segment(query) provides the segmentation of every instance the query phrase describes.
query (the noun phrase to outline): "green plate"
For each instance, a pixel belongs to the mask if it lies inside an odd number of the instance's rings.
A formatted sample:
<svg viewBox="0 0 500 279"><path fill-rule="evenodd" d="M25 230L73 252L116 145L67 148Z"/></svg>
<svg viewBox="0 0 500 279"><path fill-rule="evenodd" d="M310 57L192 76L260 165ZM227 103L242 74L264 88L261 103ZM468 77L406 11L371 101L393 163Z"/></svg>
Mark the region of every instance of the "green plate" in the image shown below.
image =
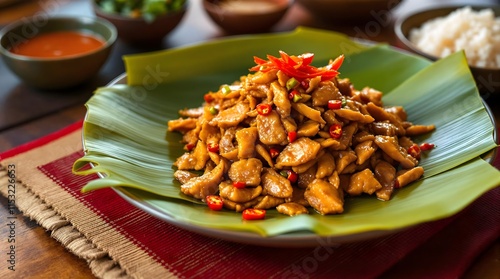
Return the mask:
<svg viewBox="0 0 500 279"><path fill-rule="evenodd" d="M483 104L462 52L433 63L420 57L396 50L386 45L366 46L337 33L299 27L294 32L235 37L182 48L124 57L127 72L107 87L99 88L87 104L88 111L83 130L85 156L74 163L74 172L83 175L98 173L103 177L90 182L82 191L112 187L129 202L163 220L195 232L232 241L271 246L312 246L320 244L354 241L386 234L418 224L443 218L457 213L485 192L500 185L500 172L479 157L494 149L494 124ZM342 53L347 57L341 69L341 76L350 78L356 88L370 86L383 91L385 105L404 105L411 121L420 124L436 124L436 132L416 140L435 143L438 147L422 158L421 165L425 170L424 178L397 191L391 201L383 202L371 196L347 198L345 212L339 215L323 216L313 212L308 215L289 217L270 209L264 221L243 221L240 213L223 210L219 212L211 211L204 205L180 193L179 184L173 177L173 162L183 153L180 134L166 132L167 120L177 119L180 108L201 106L204 94L247 74L253 63L253 56L277 55L279 50L292 54L315 52L314 64L321 66ZM91 162L94 168L87 170L81 168Z"/></svg>

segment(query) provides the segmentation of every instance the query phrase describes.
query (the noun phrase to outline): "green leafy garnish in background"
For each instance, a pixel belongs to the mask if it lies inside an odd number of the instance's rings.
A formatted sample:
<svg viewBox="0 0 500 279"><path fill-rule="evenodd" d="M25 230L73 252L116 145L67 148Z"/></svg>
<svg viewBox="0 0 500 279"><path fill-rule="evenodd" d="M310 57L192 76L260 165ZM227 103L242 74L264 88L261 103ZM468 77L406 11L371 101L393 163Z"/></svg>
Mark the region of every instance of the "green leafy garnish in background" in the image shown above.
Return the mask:
<svg viewBox="0 0 500 279"><path fill-rule="evenodd" d="M148 22L154 21L156 17L181 10L186 2L186 0L95 0L96 4L105 12L110 13L116 13L125 16L136 18L143 17Z"/></svg>
<svg viewBox="0 0 500 279"><path fill-rule="evenodd" d="M358 44L342 34L299 27L295 32L239 37L216 41L190 47L137 55L125 56L128 84L117 84L98 89L87 104L88 110L83 132L85 156L74 163L74 172L78 174L102 173L104 178L92 181L83 188L84 192L112 186L157 212L161 212L180 222L202 227L238 231L246 231L268 236L300 231L311 231L319 235L336 236L376 230L392 230L453 215L485 192L500 184L500 172L479 157L496 147L493 137L494 125L480 98L463 53L457 53L434 63L419 57L397 51L386 45L370 46ZM424 178L396 192L392 200L385 202L366 196L347 199L345 214L324 216L314 213L290 218L270 209L265 220L256 222L242 222L240 214L228 211L212 212L204 205L180 193L179 184L173 177L173 163L183 152L180 134L166 132L166 121L178 118L178 109L202 105L204 94L222 84L229 83L248 73L254 55L276 54L280 49L290 54L315 53L315 64L325 65L329 59L345 53L346 59L341 69L341 77L348 77L358 89L368 85L383 91L385 104L405 106L410 121L420 124L436 124L436 132L416 141L429 141L438 146L420 161L425 170ZM81 168L91 162L95 167L85 170Z"/></svg>

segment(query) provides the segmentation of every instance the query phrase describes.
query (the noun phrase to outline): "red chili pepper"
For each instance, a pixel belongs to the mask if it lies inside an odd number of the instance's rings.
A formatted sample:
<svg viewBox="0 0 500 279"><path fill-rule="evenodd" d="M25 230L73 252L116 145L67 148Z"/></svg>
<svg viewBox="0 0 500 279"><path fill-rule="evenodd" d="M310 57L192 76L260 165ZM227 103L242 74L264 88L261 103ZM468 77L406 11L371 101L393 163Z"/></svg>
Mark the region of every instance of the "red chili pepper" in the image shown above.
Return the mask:
<svg viewBox="0 0 500 279"><path fill-rule="evenodd" d="M300 85L301 85L303 89L307 90L308 89L310 85L309 84L309 80L305 79L306 80L302 80L300 83Z"/></svg>
<svg viewBox="0 0 500 279"><path fill-rule="evenodd" d="M260 209L248 208L243 211L242 214L243 219L248 220L259 220L264 219L266 214L266 210L262 209Z"/></svg>
<svg viewBox="0 0 500 279"><path fill-rule="evenodd" d="M330 110L334 110L341 109L342 107L342 100L329 100L328 103L328 107Z"/></svg>
<svg viewBox="0 0 500 279"><path fill-rule="evenodd" d="M297 102L302 99L302 97L300 93L296 90L293 90L289 93L288 98L294 102Z"/></svg>
<svg viewBox="0 0 500 279"><path fill-rule="evenodd" d="M233 184L234 187L240 189L245 188L246 186L246 182L242 181L234 181Z"/></svg>
<svg viewBox="0 0 500 279"><path fill-rule="evenodd" d="M343 55L340 56L327 66L322 68L318 68L310 65L314 57L314 54L308 53L297 56L291 56L282 51L279 51L280 57L275 57L271 55L267 55L267 61L258 57L254 57L254 61L257 65L249 69L252 71L261 71L266 72L275 69L280 70L287 75L301 81L319 76L321 76L321 80L324 81L335 78L339 73L338 71L344 59Z"/></svg>
<svg viewBox="0 0 500 279"><path fill-rule="evenodd" d="M208 206L211 210L218 211L220 211L223 207L223 201L221 197L216 195L210 195L206 197L206 202Z"/></svg>
<svg viewBox="0 0 500 279"><path fill-rule="evenodd" d="M407 151L411 156L417 159L420 159L420 155L421 151L419 146L416 144L414 144L410 146Z"/></svg>
<svg viewBox="0 0 500 279"><path fill-rule="evenodd" d="M195 144L193 143L189 143L185 145L185 149L188 151L192 151L195 147Z"/></svg>
<svg viewBox="0 0 500 279"><path fill-rule="evenodd" d="M210 103L213 101L214 101L215 98L211 95L213 94L207 93L209 94L205 94L204 97L205 102Z"/></svg>
<svg viewBox="0 0 500 279"><path fill-rule="evenodd" d="M332 138L337 139L341 138L342 134L343 134L343 130L341 125L339 124L332 124L329 129L329 133Z"/></svg>
<svg viewBox="0 0 500 279"><path fill-rule="evenodd" d="M423 151L427 151L432 149L435 148L435 144L429 143L422 143L420 146L420 150Z"/></svg>
<svg viewBox="0 0 500 279"><path fill-rule="evenodd" d="M270 148L269 152L271 157L271 158L275 158L279 155L280 151L278 149L274 148Z"/></svg>
<svg viewBox="0 0 500 279"><path fill-rule="evenodd" d="M210 152L218 153L219 151L219 144L217 143L208 143L207 146L207 150Z"/></svg>
<svg viewBox="0 0 500 279"><path fill-rule="evenodd" d="M272 108L270 104L265 103L261 103L256 106L257 111L259 114L264 116L270 114L272 110Z"/></svg>
<svg viewBox="0 0 500 279"><path fill-rule="evenodd" d="M286 178L292 183L293 183L297 182L298 178L298 174L295 172L291 170L284 170L280 172L280 176L281 175Z"/></svg>
<svg viewBox="0 0 500 279"><path fill-rule="evenodd" d="M297 137L297 132L295 131L289 131L287 137L289 142L291 143L295 141Z"/></svg>

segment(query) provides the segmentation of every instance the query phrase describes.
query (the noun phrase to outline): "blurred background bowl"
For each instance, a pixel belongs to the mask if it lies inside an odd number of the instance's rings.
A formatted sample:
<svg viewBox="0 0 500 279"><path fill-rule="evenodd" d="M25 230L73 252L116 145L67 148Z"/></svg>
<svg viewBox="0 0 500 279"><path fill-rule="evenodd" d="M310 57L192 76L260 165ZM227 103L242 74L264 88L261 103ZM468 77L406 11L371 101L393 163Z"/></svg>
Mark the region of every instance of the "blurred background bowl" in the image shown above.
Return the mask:
<svg viewBox="0 0 500 279"><path fill-rule="evenodd" d="M435 61L440 58L420 50L415 44L410 41L410 33L412 29L421 27L422 25L430 20L440 17L445 17L455 10L465 7L463 5L459 6L439 6L414 12L403 16L398 19L395 24L395 32L398 40L396 45L399 47L405 49ZM469 65L469 67L479 89L482 94L492 93L493 94L500 94L500 68L485 68ZM471 5L472 10L477 11L485 9L492 9L497 19L500 15L500 6L487 6Z"/></svg>
<svg viewBox="0 0 500 279"><path fill-rule="evenodd" d="M376 19L376 17L380 17L388 15L390 11L398 5L403 0L297 0L297 2L307 10L315 17L325 22L340 24L345 23L350 24L354 22L365 22Z"/></svg>
<svg viewBox="0 0 500 279"><path fill-rule="evenodd" d="M143 17L133 17L106 11L100 8L96 1L92 0L93 11L98 17L106 19L114 25L117 29L119 38L128 43L138 45L150 45L159 43L167 35L179 25L182 19L183 19L188 7L187 0L182 6L181 10L174 11L158 16L152 21L148 21Z"/></svg>
<svg viewBox="0 0 500 279"><path fill-rule="evenodd" d="M296 0L203 0L203 6L205 11L214 22L226 32L230 34L242 34L263 33L268 31L281 20Z"/></svg>
<svg viewBox="0 0 500 279"><path fill-rule="evenodd" d="M23 81L30 86L42 89L60 89L72 87L80 84L96 75L109 56L117 37L117 32L114 26L106 20L90 17L57 17L47 18L43 20L39 17L25 18L4 27L0 32L0 53L9 69L14 73ZM60 58L40 58L15 54L10 50L17 46L38 35L58 31L73 31L80 32L92 35L103 40L104 44L95 50L76 55L59 57Z"/></svg>

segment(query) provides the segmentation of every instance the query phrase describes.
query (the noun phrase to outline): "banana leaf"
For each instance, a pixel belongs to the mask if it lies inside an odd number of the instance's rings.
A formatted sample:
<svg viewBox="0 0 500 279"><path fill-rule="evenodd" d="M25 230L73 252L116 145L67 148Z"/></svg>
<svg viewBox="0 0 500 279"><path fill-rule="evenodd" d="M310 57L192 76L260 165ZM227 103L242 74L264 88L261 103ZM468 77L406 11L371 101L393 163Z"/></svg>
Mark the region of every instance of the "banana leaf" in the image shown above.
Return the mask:
<svg viewBox="0 0 500 279"><path fill-rule="evenodd" d="M103 177L90 182L83 188L83 192L114 186L119 193L132 199L142 208L153 214L177 223L195 227L238 232L248 232L263 236L274 236L304 231L323 236L339 236L379 230L393 230L449 216L459 211L485 192L500 185L500 172L480 157L496 148L493 120L483 104L462 51L434 63L420 57L396 50L386 45L370 45L354 41L342 34L306 28L299 28L292 32L276 34L235 37L187 47L124 57L127 75L111 85L97 89L86 105L88 110L83 131L85 155L74 163L73 169L76 174L85 175L99 172ZM344 214L323 217L315 212L291 218L269 209L265 220L246 222L241 219L241 214L229 211L214 212L198 201L180 193L180 185L173 177L173 162L184 152L180 134L167 132L166 122L177 118L180 109L202 105L204 93L217 90L220 84L228 84L248 73L248 69L253 66L253 55L264 57L268 54L276 55L280 49L292 55L310 52L315 54L314 64L321 66L341 54L346 54L346 59L341 69L341 77L349 77L357 89L368 85L384 92L383 102L387 105L402 105L407 110L410 121L419 124L435 124L437 128L435 132L417 139L434 143L437 147L422 158L421 165L426 170L423 178L395 192L391 201L383 202L371 196L347 198ZM89 169L82 168L90 162L93 167Z"/></svg>

